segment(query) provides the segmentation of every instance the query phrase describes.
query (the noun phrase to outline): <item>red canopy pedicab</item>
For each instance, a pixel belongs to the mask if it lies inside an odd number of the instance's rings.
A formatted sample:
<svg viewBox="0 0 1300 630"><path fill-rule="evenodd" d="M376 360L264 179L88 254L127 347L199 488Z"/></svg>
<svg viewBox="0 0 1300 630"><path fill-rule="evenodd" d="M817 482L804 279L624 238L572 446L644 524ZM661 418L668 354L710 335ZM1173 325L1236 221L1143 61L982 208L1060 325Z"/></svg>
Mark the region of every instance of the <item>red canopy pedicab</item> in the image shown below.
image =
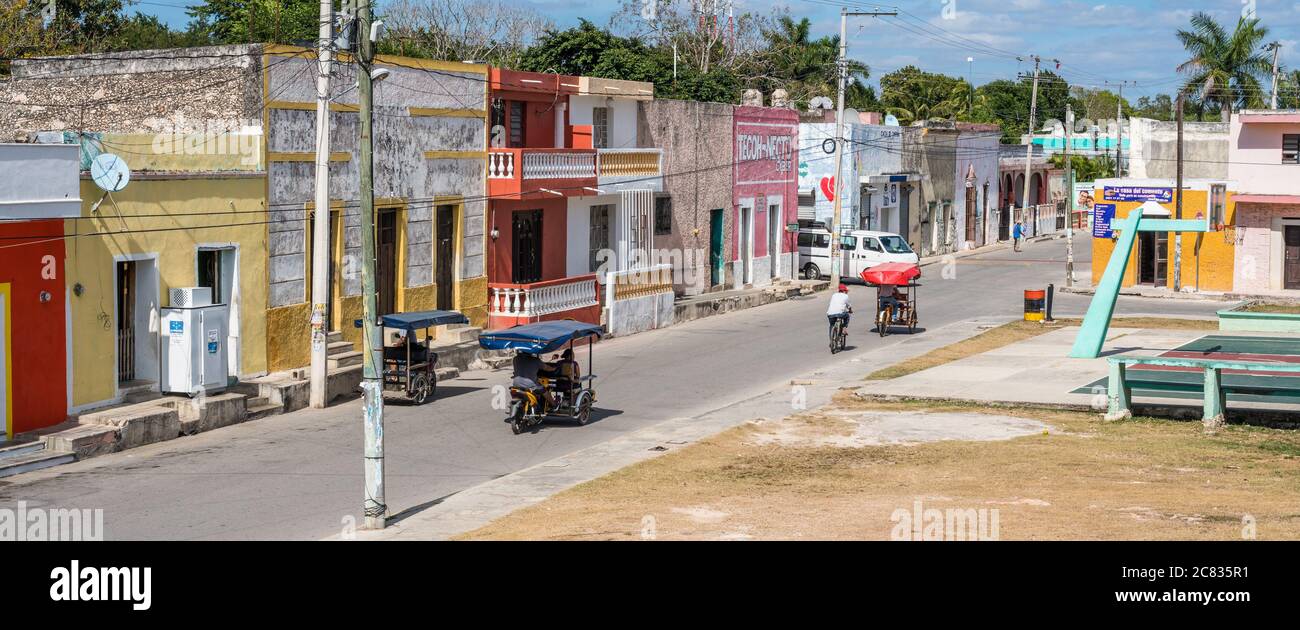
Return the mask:
<svg viewBox="0 0 1300 630"><path fill-rule="evenodd" d="M886 263L863 270L861 277L867 284L879 287L878 293L876 322L879 334L883 337L888 334L891 325L907 326L909 334L914 333L918 320L918 316L914 289L922 286L915 281L922 275L919 265L911 263Z"/></svg>

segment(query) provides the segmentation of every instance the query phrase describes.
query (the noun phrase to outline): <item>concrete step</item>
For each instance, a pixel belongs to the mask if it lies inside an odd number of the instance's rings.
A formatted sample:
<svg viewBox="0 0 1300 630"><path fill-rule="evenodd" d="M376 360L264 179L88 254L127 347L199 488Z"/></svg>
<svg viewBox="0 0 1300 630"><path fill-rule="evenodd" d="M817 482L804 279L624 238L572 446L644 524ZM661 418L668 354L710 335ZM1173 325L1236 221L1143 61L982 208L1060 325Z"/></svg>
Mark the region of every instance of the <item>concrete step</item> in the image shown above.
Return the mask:
<svg viewBox="0 0 1300 630"><path fill-rule="evenodd" d="M327 343L334 343L339 342L343 340L342 333L339 331L329 331L326 338Z"/></svg>
<svg viewBox="0 0 1300 630"><path fill-rule="evenodd" d="M76 461L76 456L69 452L61 452L47 451L43 449L0 460L0 477L4 477L51 467Z"/></svg>
<svg viewBox="0 0 1300 630"><path fill-rule="evenodd" d="M331 356L348 353L354 351L354 346L351 342L341 341L328 343L327 348L327 356Z"/></svg>
<svg viewBox="0 0 1300 630"><path fill-rule="evenodd" d="M83 424L44 436L44 446L48 452L71 452L81 459L118 451L118 439L119 431L115 427L93 424Z"/></svg>
<svg viewBox="0 0 1300 630"><path fill-rule="evenodd" d="M364 354L360 350L330 355L327 359L328 370L332 371L345 367L356 365L360 365L363 361Z"/></svg>
<svg viewBox="0 0 1300 630"><path fill-rule="evenodd" d="M264 397L258 397L247 400L247 412L246 421L256 420L271 416L278 415L283 412L283 405L273 403Z"/></svg>
<svg viewBox="0 0 1300 630"><path fill-rule="evenodd" d="M433 345L438 346L454 345L459 343L476 341L483 330L479 327L475 327L462 324L453 324L451 325L436 327L436 339Z"/></svg>
<svg viewBox="0 0 1300 630"><path fill-rule="evenodd" d="M0 448L0 463L9 458L25 455L37 451L43 450L45 446L44 442L38 440L22 443L15 443Z"/></svg>
<svg viewBox="0 0 1300 630"><path fill-rule="evenodd" d="M456 378L460 375L460 370L455 367L443 367L434 369L438 383L448 380Z"/></svg>

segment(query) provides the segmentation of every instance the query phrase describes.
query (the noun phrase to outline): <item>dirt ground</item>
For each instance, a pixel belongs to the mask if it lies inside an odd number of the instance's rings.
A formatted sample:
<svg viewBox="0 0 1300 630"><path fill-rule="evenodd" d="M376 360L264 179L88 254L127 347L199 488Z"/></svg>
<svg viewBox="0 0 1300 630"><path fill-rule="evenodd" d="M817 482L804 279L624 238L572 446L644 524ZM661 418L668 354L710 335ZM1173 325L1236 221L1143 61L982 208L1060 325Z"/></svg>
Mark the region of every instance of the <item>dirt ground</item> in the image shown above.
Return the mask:
<svg viewBox="0 0 1300 630"><path fill-rule="evenodd" d="M779 421L757 421L578 486L463 536L468 539L731 540L760 539L889 539L934 533L902 524L911 515L929 524L926 510L956 511L995 518L997 539L1300 539L1300 432L1233 425L1214 435L1203 434L1201 423L1146 419L1108 423L1091 413L865 401L845 390L828 407Z"/></svg>

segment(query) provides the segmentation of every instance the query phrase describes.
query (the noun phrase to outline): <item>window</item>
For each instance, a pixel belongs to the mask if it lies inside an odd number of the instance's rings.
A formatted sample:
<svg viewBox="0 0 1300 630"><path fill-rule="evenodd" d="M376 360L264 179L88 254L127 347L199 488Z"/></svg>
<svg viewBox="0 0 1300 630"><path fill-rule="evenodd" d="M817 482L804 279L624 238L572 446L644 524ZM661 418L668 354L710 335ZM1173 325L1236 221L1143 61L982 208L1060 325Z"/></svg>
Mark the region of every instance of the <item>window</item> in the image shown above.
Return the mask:
<svg viewBox="0 0 1300 630"><path fill-rule="evenodd" d="M1300 164L1300 134L1283 134L1282 164Z"/></svg>
<svg viewBox="0 0 1300 630"><path fill-rule="evenodd" d="M847 235L841 237L841 249L849 251L857 250L857 239L853 236Z"/></svg>
<svg viewBox="0 0 1300 630"><path fill-rule="evenodd" d="M594 107L592 111L593 129L592 128L594 148L609 148L609 108L605 107Z"/></svg>
<svg viewBox="0 0 1300 630"><path fill-rule="evenodd" d="M812 232L800 232L798 235L798 247L827 248L830 246L830 238L829 234L825 234Z"/></svg>
<svg viewBox="0 0 1300 630"><path fill-rule="evenodd" d="M891 235L879 238L886 252L893 254L903 254L912 253L912 250L905 240L898 236Z"/></svg>
<svg viewBox="0 0 1300 630"><path fill-rule="evenodd" d="M874 238L864 238L863 241L865 249L876 252L882 252L883 249L880 243Z"/></svg>
<svg viewBox="0 0 1300 630"><path fill-rule="evenodd" d="M590 206L589 256L590 272L596 272L600 263L599 252L609 249L609 220L613 206L609 204Z"/></svg>
<svg viewBox="0 0 1300 630"><path fill-rule="evenodd" d="M509 118L508 122L509 146L518 148L525 146L525 111L526 103L519 101L509 101Z"/></svg>
<svg viewBox="0 0 1300 630"><path fill-rule="evenodd" d="M654 235L669 235L672 231L672 208L671 197L664 196L655 198Z"/></svg>
<svg viewBox="0 0 1300 630"><path fill-rule="evenodd" d="M1209 222L1212 227L1225 224L1226 192L1226 184L1211 184L1210 188L1209 211Z"/></svg>

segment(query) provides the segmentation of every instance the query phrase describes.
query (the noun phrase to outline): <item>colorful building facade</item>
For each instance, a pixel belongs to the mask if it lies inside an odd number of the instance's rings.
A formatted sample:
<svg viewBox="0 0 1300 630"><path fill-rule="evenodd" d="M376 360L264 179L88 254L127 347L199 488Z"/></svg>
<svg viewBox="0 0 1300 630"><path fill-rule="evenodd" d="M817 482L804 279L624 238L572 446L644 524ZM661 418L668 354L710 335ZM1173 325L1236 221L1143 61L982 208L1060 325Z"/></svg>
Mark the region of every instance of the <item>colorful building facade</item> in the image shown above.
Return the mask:
<svg viewBox="0 0 1300 630"><path fill-rule="evenodd" d="M1240 191L1236 195L1235 238L1237 242L1235 290L1242 293L1300 295L1300 233L1300 110L1247 110L1232 115L1229 154L1229 176Z"/></svg>
<svg viewBox="0 0 1300 630"><path fill-rule="evenodd" d="M733 196L732 247L729 256L735 288L770 285L775 279L795 277L798 258L794 231L786 228L798 221L798 177L800 125L797 112L788 109L751 106L740 106L734 111Z"/></svg>

